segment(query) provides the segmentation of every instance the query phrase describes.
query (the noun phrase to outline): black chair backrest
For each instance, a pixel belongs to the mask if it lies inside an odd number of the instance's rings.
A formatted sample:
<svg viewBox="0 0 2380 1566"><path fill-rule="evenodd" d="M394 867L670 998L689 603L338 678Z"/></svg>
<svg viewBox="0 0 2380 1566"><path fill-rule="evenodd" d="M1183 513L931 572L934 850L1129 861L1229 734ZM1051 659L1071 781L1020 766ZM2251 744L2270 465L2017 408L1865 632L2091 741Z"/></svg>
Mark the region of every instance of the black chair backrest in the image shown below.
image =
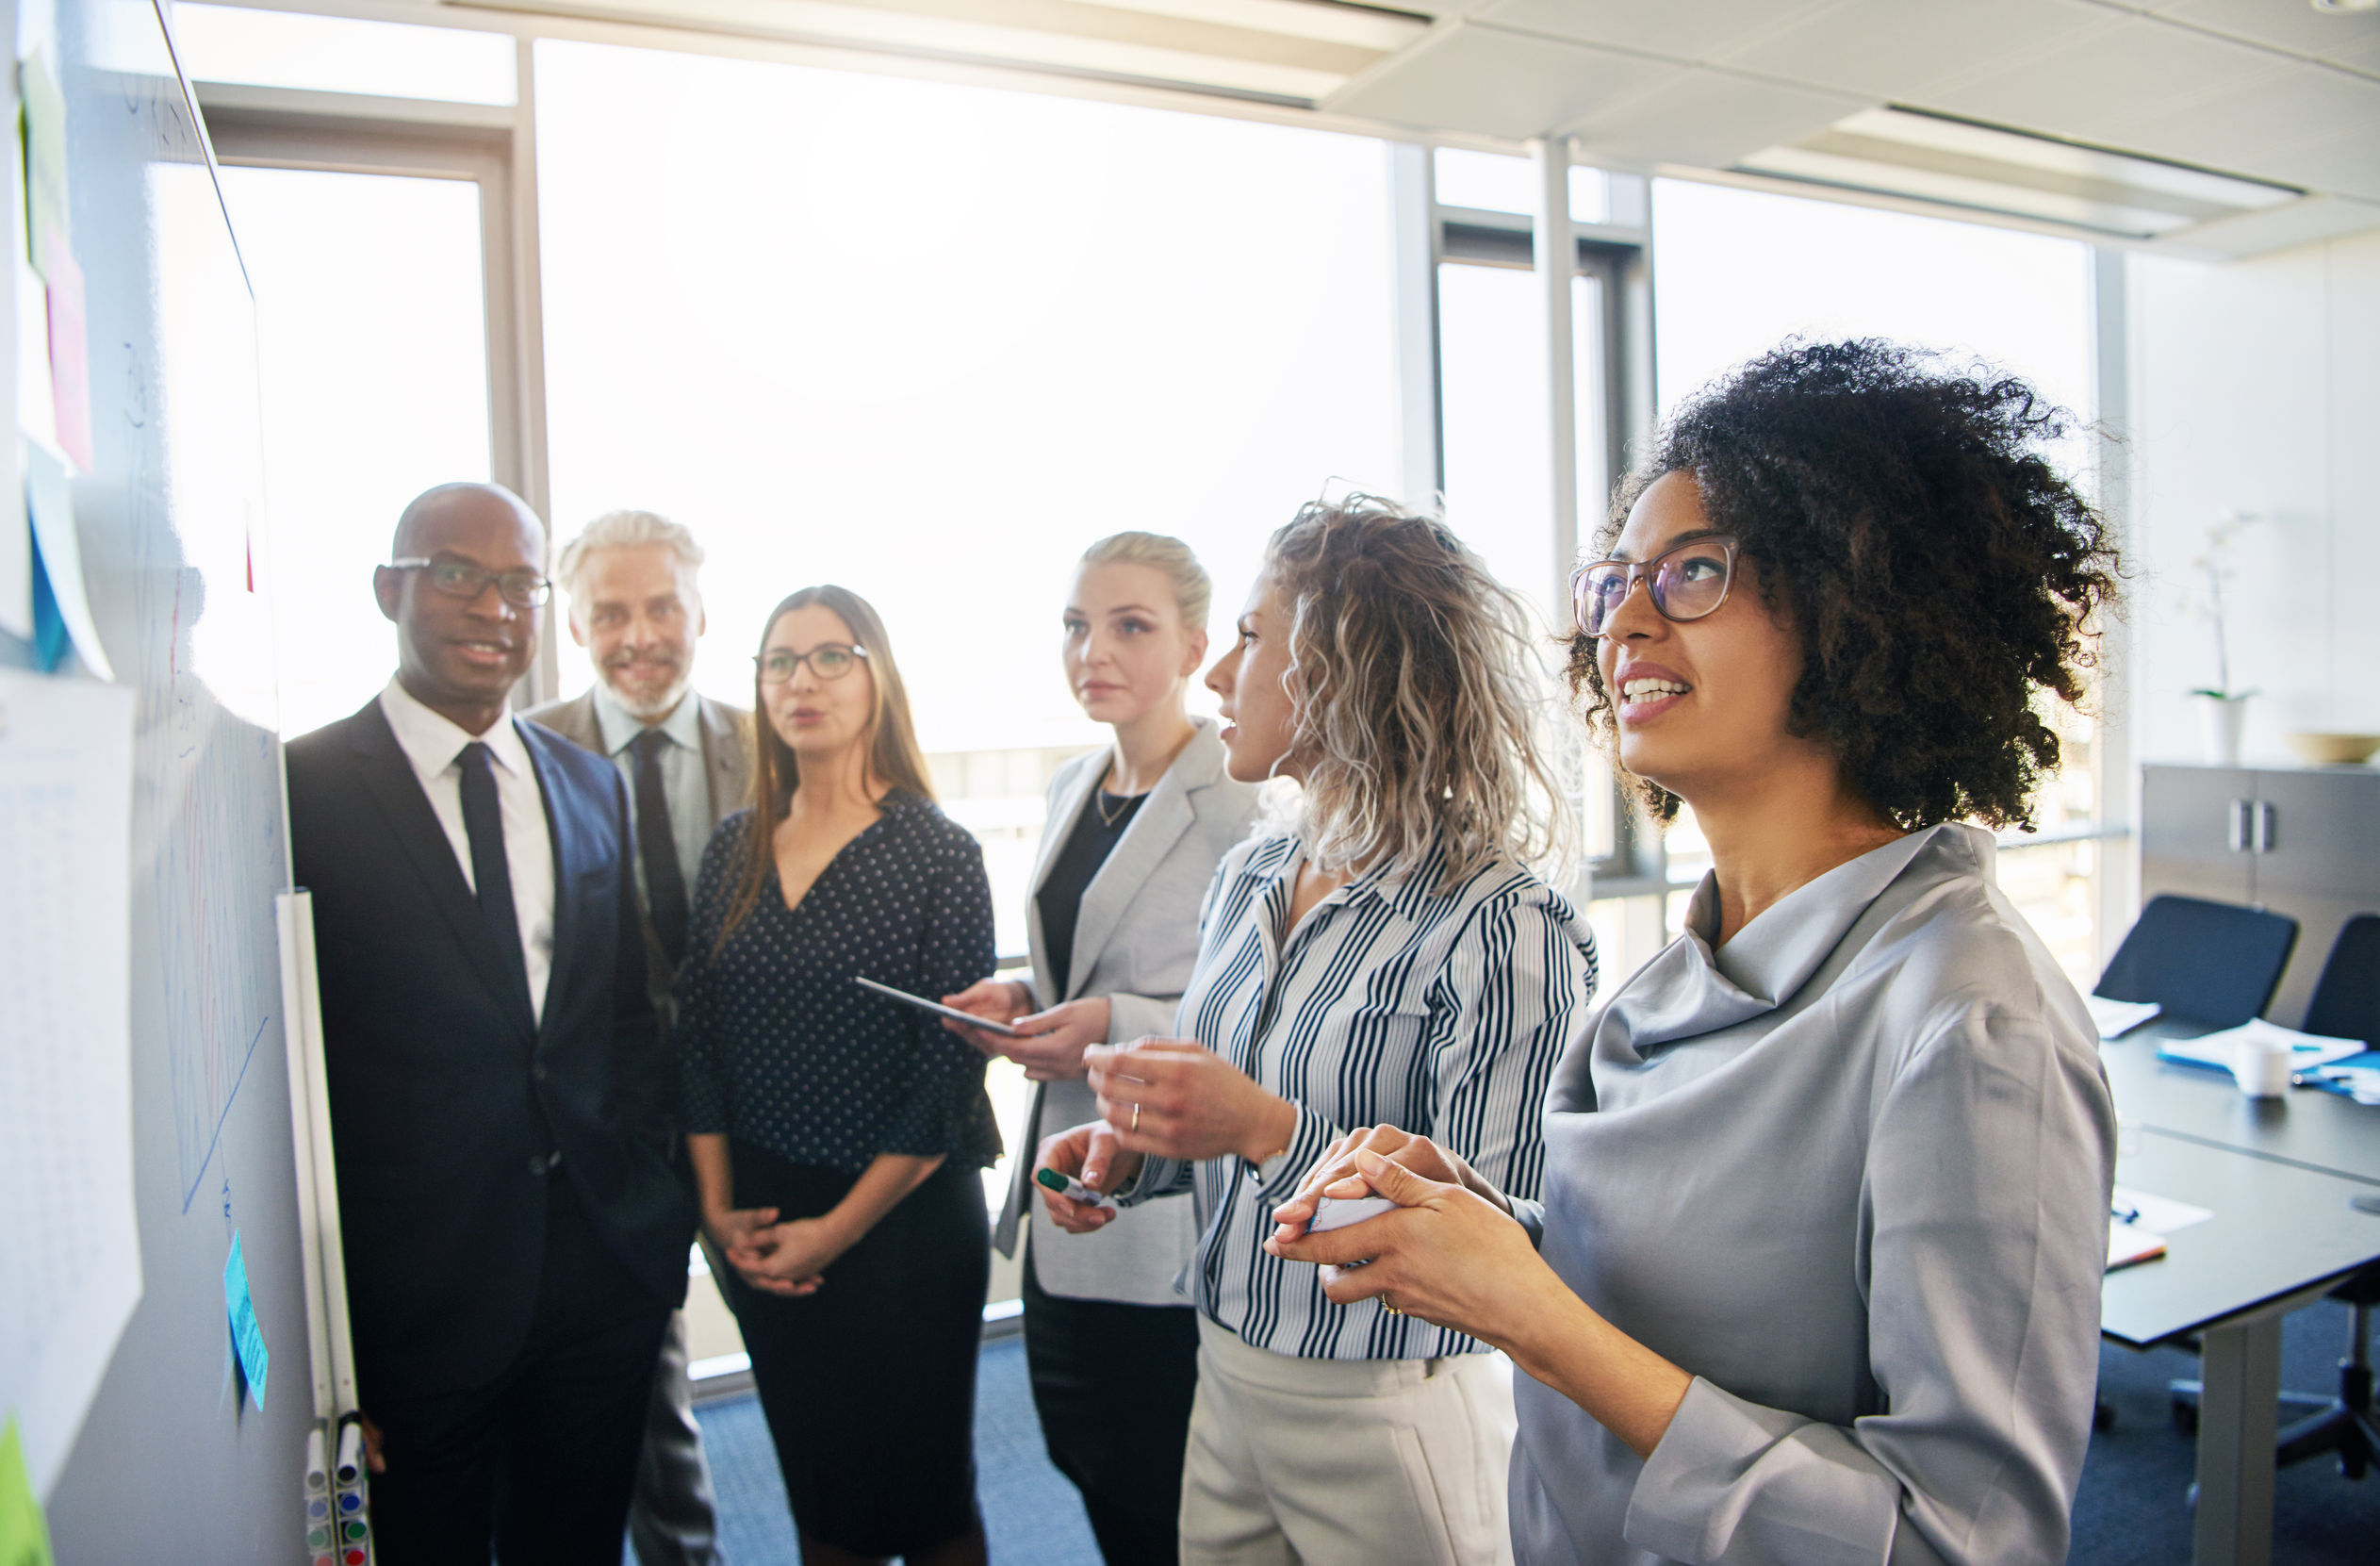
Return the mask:
<svg viewBox="0 0 2380 1566"><path fill-rule="evenodd" d="M2300 931L2295 918L2237 905L2161 894L2150 899L2107 967L2093 993L2113 999L2157 1002L2171 1016L2217 1028L2236 1027L2262 1014L2273 995Z"/></svg>
<svg viewBox="0 0 2380 1566"><path fill-rule="evenodd" d="M2380 1048L2380 914L2366 913L2351 917L2339 931L2318 981L2305 1019L2304 1031L2329 1036L2359 1039Z"/></svg>

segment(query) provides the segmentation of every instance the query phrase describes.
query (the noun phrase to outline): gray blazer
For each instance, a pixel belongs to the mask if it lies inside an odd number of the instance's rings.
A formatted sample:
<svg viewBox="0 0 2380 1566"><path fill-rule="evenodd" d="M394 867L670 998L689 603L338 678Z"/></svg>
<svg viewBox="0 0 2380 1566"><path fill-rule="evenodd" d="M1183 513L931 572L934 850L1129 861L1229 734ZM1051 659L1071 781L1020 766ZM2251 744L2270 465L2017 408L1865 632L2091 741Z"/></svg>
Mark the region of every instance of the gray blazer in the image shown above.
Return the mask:
<svg viewBox="0 0 2380 1566"><path fill-rule="evenodd" d="M1230 780L1217 726L1201 717L1192 738L1152 791L1082 898L1066 994L1055 993L1037 898L1062 847L1105 773L1108 752L1103 749L1067 762L1054 778L1027 914L1034 995L1042 1007L1084 997L1105 996L1110 1002L1109 1044L1173 1032L1178 998L1187 986L1199 947L1199 910L1223 855L1246 836L1256 811L1256 787ZM1035 1275L1042 1289L1059 1296L1150 1305L1184 1305L1172 1281L1193 1252L1197 1236L1190 1201L1161 1199L1127 1211L1092 1236L1068 1235L1030 1197L1031 1153L1041 1138L1098 1117L1094 1096L1085 1080L1041 1084L1033 1100L994 1240L1003 1254L1015 1255L1021 1216L1030 1212Z"/></svg>
<svg viewBox="0 0 2380 1566"><path fill-rule="evenodd" d="M751 778L751 713L691 692L698 704L713 828L746 804ZM602 756L603 747L592 689L576 697L541 705L523 715L584 749ZM675 1014L671 996L675 974L651 929L648 914L644 922L649 983L657 1013L665 1020ZM694 891L694 874L687 876L689 896Z"/></svg>

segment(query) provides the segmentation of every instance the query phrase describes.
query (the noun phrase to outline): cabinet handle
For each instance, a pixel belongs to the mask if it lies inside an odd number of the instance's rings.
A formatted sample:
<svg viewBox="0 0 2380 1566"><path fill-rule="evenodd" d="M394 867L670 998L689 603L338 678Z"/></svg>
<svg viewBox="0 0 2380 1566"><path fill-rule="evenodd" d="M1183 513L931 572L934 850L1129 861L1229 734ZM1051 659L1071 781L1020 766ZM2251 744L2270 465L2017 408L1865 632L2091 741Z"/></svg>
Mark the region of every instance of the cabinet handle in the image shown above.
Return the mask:
<svg viewBox="0 0 2380 1566"><path fill-rule="evenodd" d="M2235 799L2229 801L2228 821L2228 846L2231 852L2249 851L2249 829L2248 822L2251 801L2243 799Z"/></svg>
<svg viewBox="0 0 2380 1566"><path fill-rule="evenodd" d="M2252 850L2258 855L2271 853L2276 846L2277 810L2270 801L2259 800L2255 803L2253 818Z"/></svg>

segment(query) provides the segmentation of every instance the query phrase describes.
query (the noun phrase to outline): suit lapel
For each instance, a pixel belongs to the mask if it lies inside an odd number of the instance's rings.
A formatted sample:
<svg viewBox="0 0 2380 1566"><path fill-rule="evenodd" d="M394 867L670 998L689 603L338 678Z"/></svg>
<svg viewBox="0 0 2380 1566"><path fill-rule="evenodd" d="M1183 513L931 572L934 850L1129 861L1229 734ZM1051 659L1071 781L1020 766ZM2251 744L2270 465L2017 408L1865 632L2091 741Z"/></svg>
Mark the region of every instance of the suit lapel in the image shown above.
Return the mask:
<svg viewBox="0 0 2380 1566"><path fill-rule="evenodd" d="M745 797L748 786L749 764L743 720L735 710L698 696L706 777L709 785L711 820L714 827L747 802Z"/></svg>
<svg viewBox="0 0 2380 1566"><path fill-rule="evenodd" d="M456 941L483 982L526 1037L531 1033L531 1017L523 1012L513 978L486 945L477 905L451 842L432 807L410 761L397 742L376 698L351 721L351 746L360 759L364 783L405 854L422 877Z"/></svg>
<svg viewBox="0 0 2380 1566"><path fill-rule="evenodd" d="M1159 780L1083 895L1069 973L1074 990L1079 991L1140 889L1195 821L1194 793L1213 783L1224 761L1218 730L1210 720L1197 719L1192 738Z"/></svg>
<svg viewBox="0 0 2380 1566"><path fill-rule="evenodd" d="M550 839L554 876L553 944L547 988L548 1000L564 992L567 965L574 956L584 915L576 893L602 858L595 822L591 821L575 793L559 785L560 759L551 752L552 742L536 734L530 724L517 723L539 783ZM552 1017L559 1009L549 1005L544 1015Z"/></svg>
<svg viewBox="0 0 2380 1566"><path fill-rule="evenodd" d="M1052 973L1046 958L1046 936L1042 922L1038 897L1066 840L1070 837L1092 793L1106 771L1103 750L1081 758L1077 774L1070 780L1040 844L1027 900L1028 949L1032 953L1036 993L1042 995L1054 995ZM1070 977L1079 980L1081 970L1070 970Z"/></svg>
<svg viewBox="0 0 2380 1566"><path fill-rule="evenodd" d="M1070 970L1071 990L1080 992L1102 950L1115 932L1131 901L1157 866L1194 822L1195 814L1178 767L1171 768L1148 796L1085 891L1079 907Z"/></svg>

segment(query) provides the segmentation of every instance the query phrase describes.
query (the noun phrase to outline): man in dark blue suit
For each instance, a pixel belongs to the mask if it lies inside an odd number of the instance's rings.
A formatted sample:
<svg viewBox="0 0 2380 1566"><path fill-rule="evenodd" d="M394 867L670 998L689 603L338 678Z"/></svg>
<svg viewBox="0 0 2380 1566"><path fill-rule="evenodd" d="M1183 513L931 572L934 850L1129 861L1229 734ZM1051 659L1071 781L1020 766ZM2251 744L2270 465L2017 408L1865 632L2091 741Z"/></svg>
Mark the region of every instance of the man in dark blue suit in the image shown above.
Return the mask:
<svg viewBox="0 0 2380 1566"><path fill-rule="evenodd" d="M666 1319L682 1298L695 1212L665 1162L671 1080L655 1030L632 876L628 798L615 767L510 714L507 695L534 654L536 608L547 600L542 523L520 499L493 485L433 488L407 507L373 591L399 633L400 672L363 710L287 746L296 882L311 890L358 1394L373 1442L371 1513L378 1556L388 1566L501 1562L617 1563L654 1366Z"/></svg>

